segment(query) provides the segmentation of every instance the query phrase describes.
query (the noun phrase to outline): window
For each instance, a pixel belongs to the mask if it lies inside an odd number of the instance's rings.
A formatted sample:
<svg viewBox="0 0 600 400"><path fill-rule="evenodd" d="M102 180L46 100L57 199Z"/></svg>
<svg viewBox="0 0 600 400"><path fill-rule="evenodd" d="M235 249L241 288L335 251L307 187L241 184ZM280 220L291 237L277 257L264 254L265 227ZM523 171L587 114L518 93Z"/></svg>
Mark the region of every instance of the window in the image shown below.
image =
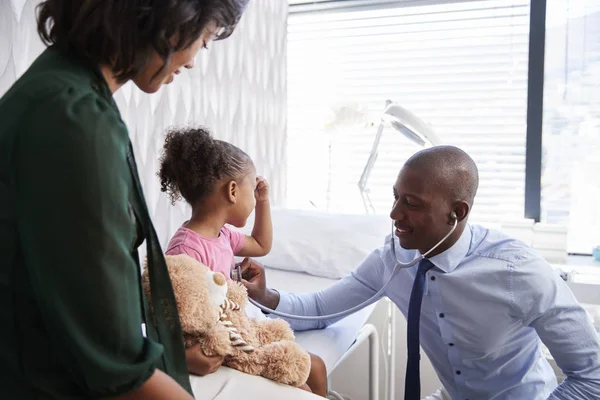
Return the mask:
<svg viewBox="0 0 600 400"><path fill-rule="evenodd" d="M541 218L543 222L562 224L568 226L568 250L573 253L591 254L593 246L600 246L600 0L553 0L547 2L544 93L542 183Z"/></svg>
<svg viewBox="0 0 600 400"><path fill-rule="evenodd" d="M288 206L360 213L365 211L357 184L368 157L386 99L397 102L431 125L442 143L457 145L472 155L479 167L481 183L471 219L488 222L523 218L524 201L529 15L529 0L486 0L433 3L429 1L391 2L380 6L343 7L321 12L290 13L288 24ZM391 128L385 128L378 157L368 183L373 204L377 213L388 213L392 203L392 185L403 162L419 148Z"/></svg>

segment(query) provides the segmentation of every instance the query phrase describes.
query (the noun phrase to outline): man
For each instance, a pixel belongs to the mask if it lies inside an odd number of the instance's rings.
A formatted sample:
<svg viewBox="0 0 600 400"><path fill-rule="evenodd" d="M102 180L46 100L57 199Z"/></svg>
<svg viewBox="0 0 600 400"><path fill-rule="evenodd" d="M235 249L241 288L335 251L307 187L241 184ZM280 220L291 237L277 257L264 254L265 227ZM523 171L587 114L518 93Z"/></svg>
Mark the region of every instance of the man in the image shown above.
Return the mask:
<svg viewBox="0 0 600 400"><path fill-rule="evenodd" d="M456 228L446 240L417 265L397 272L385 293L408 319L408 358L406 384L406 399L419 399L419 343L429 357L449 397L453 399L537 400L546 399L600 399L600 338L565 282L555 273L547 262L527 246L500 233L466 223L478 186L478 171L472 159L459 148L440 146L421 151L409 159L401 170L393 189L395 201L390 215L396 227L395 237L388 237L383 247L372 252L351 275L322 292L298 295L267 289L263 267L247 259L242 266L249 295L271 309L298 315L326 315L347 309L371 297L388 281L397 262L406 263L429 250L449 233L456 222ZM559 387L552 369L542 353L541 341L547 346L567 378ZM322 328L334 322L290 321L295 330Z"/></svg>

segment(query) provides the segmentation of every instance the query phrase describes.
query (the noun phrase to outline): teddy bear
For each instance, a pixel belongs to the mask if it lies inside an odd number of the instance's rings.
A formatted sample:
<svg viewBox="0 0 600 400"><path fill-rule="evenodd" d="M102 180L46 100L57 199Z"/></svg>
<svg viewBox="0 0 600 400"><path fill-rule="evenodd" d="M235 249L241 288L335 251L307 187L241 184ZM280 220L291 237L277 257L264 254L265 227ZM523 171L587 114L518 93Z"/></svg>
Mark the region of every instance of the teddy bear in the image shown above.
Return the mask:
<svg viewBox="0 0 600 400"><path fill-rule="evenodd" d="M310 355L294 341L294 334L287 322L280 319L268 319L260 320L248 317L244 310L248 303L247 289L237 281L228 281L222 273L212 271L206 266L188 255L165 255L168 269L175 295L186 349L200 342L205 355L221 355L225 358L222 365L250 374L260 376L281 383L298 387L306 382L310 369ZM147 268L145 266L142 277L143 287L151 305L151 293Z"/></svg>

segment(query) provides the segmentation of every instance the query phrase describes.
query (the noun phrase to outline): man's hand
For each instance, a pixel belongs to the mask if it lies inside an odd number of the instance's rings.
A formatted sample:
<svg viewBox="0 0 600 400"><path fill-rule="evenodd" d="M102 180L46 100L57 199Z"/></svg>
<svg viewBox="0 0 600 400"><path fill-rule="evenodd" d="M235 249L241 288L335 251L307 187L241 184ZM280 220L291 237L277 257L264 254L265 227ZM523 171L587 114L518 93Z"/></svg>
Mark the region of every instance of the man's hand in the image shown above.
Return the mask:
<svg viewBox="0 0 600 400"><path fill-rule="evenodd" d="M266 287L266 276L264 267L259 263L249 258L245 258L241 263L236 264L236 266L241 266L242 274L242 282L247 289L249 297L255 300L259 303L267 307L272 309L276 308L279 303L279 293Z"/></svg>
<svg viewBox="0 0 600 400"><path fill-rule="evenodd" d="M267 181L262 177L257 175L256 180L256 187L254 193L256 201L256 202L260 202L269 200L269 185Z"/></svg>
<svg viewBox="0 0 600 400"><path fill-rule="evenodd" d="M246 258L240 263L236 264L236 266L240 266L242 274L242 282L247 289L249 297L261 303L266 294L266 276L264 267L259 263L250 258Z"/></svg>
<svg viewBox="0 0 600 400"><path fill-rule="evenodd" d="M186 360L189 372L196 375L203 376L216 372L223 362L225 357L219 355L209 356L205 355L200 344L196 344L186 350Z"/></svg>

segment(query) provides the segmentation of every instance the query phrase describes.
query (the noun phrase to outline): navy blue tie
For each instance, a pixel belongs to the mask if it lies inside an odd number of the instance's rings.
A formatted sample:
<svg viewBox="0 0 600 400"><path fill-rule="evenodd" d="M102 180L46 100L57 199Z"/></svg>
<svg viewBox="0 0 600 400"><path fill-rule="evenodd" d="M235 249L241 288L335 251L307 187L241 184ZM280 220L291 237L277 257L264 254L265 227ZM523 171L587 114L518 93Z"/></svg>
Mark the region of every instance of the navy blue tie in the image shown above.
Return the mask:
<svg viewBox="0 0 600 400"><path fill-rule="evenodd" d="M420 261L412 289L409 305L407 321L407 348L408 352L405 382L405 400L420 400L420 359L419 338L420 316L421 306L425 283L425 275L434 265L427 258Z"/></svg>

